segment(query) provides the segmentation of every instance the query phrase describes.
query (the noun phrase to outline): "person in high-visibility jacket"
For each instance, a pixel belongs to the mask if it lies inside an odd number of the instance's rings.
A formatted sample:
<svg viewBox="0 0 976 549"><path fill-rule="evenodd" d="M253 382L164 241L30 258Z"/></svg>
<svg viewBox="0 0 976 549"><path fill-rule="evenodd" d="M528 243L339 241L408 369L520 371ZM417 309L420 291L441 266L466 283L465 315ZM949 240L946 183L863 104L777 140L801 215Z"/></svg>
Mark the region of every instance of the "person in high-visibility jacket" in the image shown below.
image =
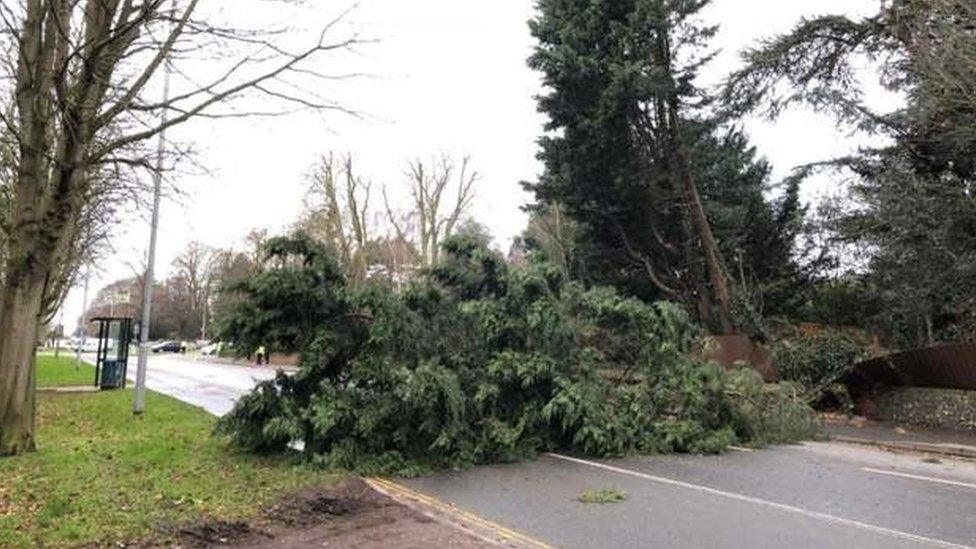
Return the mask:
<svg viewBox="0 0 976 549"><path fill-rule="evenodd" d="M266 346L260 345L256 351L256 356L257 364L260 365L264 364L268 364L268 359L265 347Z"/></svg>

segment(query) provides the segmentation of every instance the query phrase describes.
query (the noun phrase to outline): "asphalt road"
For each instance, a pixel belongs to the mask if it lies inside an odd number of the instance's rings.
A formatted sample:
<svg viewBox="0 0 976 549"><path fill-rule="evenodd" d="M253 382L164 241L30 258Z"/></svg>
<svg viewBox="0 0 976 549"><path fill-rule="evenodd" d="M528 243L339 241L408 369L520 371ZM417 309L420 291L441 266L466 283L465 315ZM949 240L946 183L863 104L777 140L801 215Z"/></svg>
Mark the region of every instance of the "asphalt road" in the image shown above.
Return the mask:
<svg viewBox="0 0 976 549"><path fill-rule="evenodd" d="M731 548L758 547L819 548L976 547L976 462L944 459L937 463L926 462L922 455L896 454L872 448L832 443L810 443L758 451L733 451L721 456L656 456L596 461L556 455L542 456L535 461L481 467L400 482L409 488L556 547L574 548L687 547ZM230 410L235 399L275 372L266 368L219 364L166 354L150 358L147 380L149 388L202 407L219 416ZM605 505L583 504L576 500L584 490L621 489L630 496L626 502Z"/></svg>
<svg viewBox="0 0 976 549"><path fill-rule="evenodd" d="M274 368L223 364L194 359L179 355L151 355L147 365L147 388L203 408L216 415L223 415L231 410L236 399L251 389L260 381L273 378L275 374ZM128 375L129 381L134 381L136 369L135 356L130 362Z"/></svg>
<svg viewBox="0 0 976 549"><path fill-rule="evenodd" d="M686 547L732 548L755 547L824 548L963 547L976 546L976 463L960 461L924 462L921 456L897 455L873 449L830 443L812 443L752 452L735 451L721 456L661 456L595 461L550 455L533 462L491 466L403 481L410 488L557 547L575 548ZM583 491L607 488L626 491L630 499L622 503L601 505L578 503L577 498Z"/></svg>

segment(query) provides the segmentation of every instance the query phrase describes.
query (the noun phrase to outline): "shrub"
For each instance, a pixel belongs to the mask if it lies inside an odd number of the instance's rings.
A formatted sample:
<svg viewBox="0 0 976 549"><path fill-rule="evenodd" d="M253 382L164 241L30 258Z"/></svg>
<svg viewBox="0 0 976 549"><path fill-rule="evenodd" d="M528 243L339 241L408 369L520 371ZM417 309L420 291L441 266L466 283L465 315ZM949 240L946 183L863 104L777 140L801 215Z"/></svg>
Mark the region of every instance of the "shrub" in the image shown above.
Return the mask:
<svg viewBox="0 0 976 549"><path fill-rule="evenodd" d="M605 289L588 289L564 281L557 271L542 264L511 271L499 255L467 239L452 239L445 244L445 260L400 294L375 286L352 292L333 277L318 277L327 289L306 283L315 278L289 272L288 279L304 281L284 288L267 282L282 277L272 269L242 286L242 311L251 311L255 301L273 307L261 294L271 287L279 301L327 296L306 301L309 307L327 303L330 313L301 335L305 343L299 373L263 383L221 420L219 427L235 444L256 451L283 450L291 441L302 440L307 457L320 465L369 472L419 473L432 468L511 460L558 448L604 457L632 452L717 452L736 442L780 440L782 433L766 437L759 410L771 409L770 400L758 400L745 412L730 384L736 378L718 367L692 358L701 333L681 308L667 303L649 305ZM243 326L242 337L249 338L260 331L252 320L227 322L228 327ZM292 305L289 315L303 322L322 311L303 313ZM278 257L279 268L295 269L296 262ZM291 336L298 333L277 325L274 333ZM267 312L257 318L286 319L281 313ZM615 382L600 374L608 370L616 371ZM809 410L799 405L789 413L801 415ZM310 260L305 268L320 268Z"/></svg>
<svg viewBox="0 0 976 549"><path fill-rule="evenodd" d="M800 387L807 402L818 403L831 394L837 392L838 385L847 374L852 371L854 365L867 356L867 348L850 337L838 331L826 330L815 334L802 334L778 341L772 348L774 363L777 367L783 380L794 382Z"/></svg>
<svg viewBox="0 0 976 549"><path fill-rule="evenodd" d="M821 428L802 388L793 383L765 384L758 373L749 368L740 368L729 373L725 391L734 405L734 416L733 425L737 438L752 446L762 446L820 437L822 433Z"/></svg>

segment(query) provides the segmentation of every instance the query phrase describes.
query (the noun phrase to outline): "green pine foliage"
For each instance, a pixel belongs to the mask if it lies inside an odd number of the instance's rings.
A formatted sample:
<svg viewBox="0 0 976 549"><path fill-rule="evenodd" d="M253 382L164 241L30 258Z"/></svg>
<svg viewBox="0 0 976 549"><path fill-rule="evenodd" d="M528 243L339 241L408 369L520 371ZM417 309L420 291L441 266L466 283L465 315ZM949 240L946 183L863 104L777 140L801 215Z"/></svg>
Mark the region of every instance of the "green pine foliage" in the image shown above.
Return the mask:
<svg viewBox="0 0 976 549"><path fill-rule="evenodd" d="M600 490L588 490L581 493L577 499L579 502L587 504L607 504L618 503L626 501L629 497L627 493L623 491L615 489L602 489Z"/></svg>
<svg viewBox="0 0 976 549"><path fill-rule="evenodd" d="M650 301L665 299L681 303L707 327L718 330L708 306L701 302L713 282L705 280L707 267L690 219L686 187L680 175L685 168L676 160L678 148L687 150L687 167L696 184L741 311L734 311L738 328L757 333L755 316L787 313L802 278L793 256L794 241L804 214L795 185L774 193L769 168L734 123L714 116L712 95L695 84L699 71L713 57L708 45L717 28L702 24L700 14L709 1L622 0L611 2L591 0L541 0L529 28L538 42L528 64L541 74L545 88L538 100L539 110L547 116L546 133L541 137L539 158L546 168L537 181L524 185L534 194L533 221L523 238L530 252L557 260L575 280L588 284L613 286L624 294ZM553 225L553 210L569 219Z"/></svg>
<svg viewBox="0 0 976 549"><path fill-rule="evenodd" d="M306 235L298 234L293 237L270 238L263 246L264 258L267 264L274 267L257 276L228 281L221 292L241 298L230 300L227 311L223 311L218 328L225 340L234 341L237 348L248 354L264 344L285 352L297 352L309 345L317 330L323 323L342 315L346 306L342 291L344 281L341 269L333 256Z"/></svg>
<svg viewBox="0 0 976 549"><path fill-rule="evenodd" d="M776 117L794 104L805 104L820 112L833 114L841 126L874 135L878 145L826 163L800 168L798 178L830 169L844 185L836 199L822 203L813 236L824 243L837 263L808 295L807 318L869 328L891 348L912 348L970 340L976 326L976 198L976 90L976 6L972 1L940 0L893 0L880 3L877 12L859 19L833 14L802 20L791 32L766 39L756 48L744 52L745 66L730 77L723 96L731 118L753 111ZM904 98L903 104L891 111L875 111L864 75L878 75L880 85ZM874 61L878 71L863 71L864 60Z"/></svg>
<svg viewBox="0 0 976 549"><path fill-rule="evenodd" d="M557 448L600 457L634 452L719 452L731 443L763 443L809 436L813 431L767 434L758 419L781 408L750 400L747 411L737 399L732 381L748 375L761 386L755 373L730 373L694 358L701 333L681 307L666 303L649 305L607 289L586 289L563 278L558 269L542 264L522 269L510 268L498 254L463 236L446 242L443 261L400 294L378 286L352 290L338 278L317 276L323 263L273 255L266 272L238 286L243 296L240 315L269 307L309 309L303 312L262 311L255 319L229 318L225 335L233 337L237 326L243 343L265 318L303 322L323 312L309 295L334 296L328 318L320 317L305 338L300 372L260 384L218 426L237 445L253 451L280 452L300 440L309 459L323 466L369 472L416 474L432 468L514 460ZM296 283L285 291L269 282L310 270L301 280L316 280L319 288ZM292 247L304 256L327 258L329 254L297 236ZM809 408L793 399L791 413L812 427ZM274 292L278 301L265 300L264 292Z"/></svg>
<svg viewBox="0 0 976 549"><path fill-rule="evenodd" d="M808 394L801 385L793 382L782 382L776 385L766 384L750 369L738 369L729 373L726 383L725 391L735 404L733 427L739 440L744 444L756 447L811 438L819 438L822 434L816 416L809 413L809 408L796 404L807 400Z"/></svg>
<svg viewBox="0 0 976 549"><path fill-rule="evenodd" d="M867 358L869 354L867 346L858 342L853 338L841 331L827 330L819 333L809 334L800 333L778 340L772 347L774 361L783 379L796 383L806 401L813 403L821 402L825 397L837 396L832 394L841 386L856 363Z"/></svg>

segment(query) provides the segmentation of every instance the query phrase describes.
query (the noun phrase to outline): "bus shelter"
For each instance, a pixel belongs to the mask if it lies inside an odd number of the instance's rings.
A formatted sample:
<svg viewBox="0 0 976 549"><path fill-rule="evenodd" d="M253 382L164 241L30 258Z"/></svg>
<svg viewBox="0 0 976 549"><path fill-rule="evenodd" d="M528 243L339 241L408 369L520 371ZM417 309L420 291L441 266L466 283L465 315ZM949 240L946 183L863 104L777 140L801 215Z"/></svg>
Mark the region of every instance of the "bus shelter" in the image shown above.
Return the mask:
<svg viewBox="0 0 976 549"><path fill-rule="evenodd" d="M121 389L125 387L130 345L133 334L133 322L132 318L116 317L99 317L91 320L97 324L98 341L95 380L95 386L103 390Z"/></svg>

